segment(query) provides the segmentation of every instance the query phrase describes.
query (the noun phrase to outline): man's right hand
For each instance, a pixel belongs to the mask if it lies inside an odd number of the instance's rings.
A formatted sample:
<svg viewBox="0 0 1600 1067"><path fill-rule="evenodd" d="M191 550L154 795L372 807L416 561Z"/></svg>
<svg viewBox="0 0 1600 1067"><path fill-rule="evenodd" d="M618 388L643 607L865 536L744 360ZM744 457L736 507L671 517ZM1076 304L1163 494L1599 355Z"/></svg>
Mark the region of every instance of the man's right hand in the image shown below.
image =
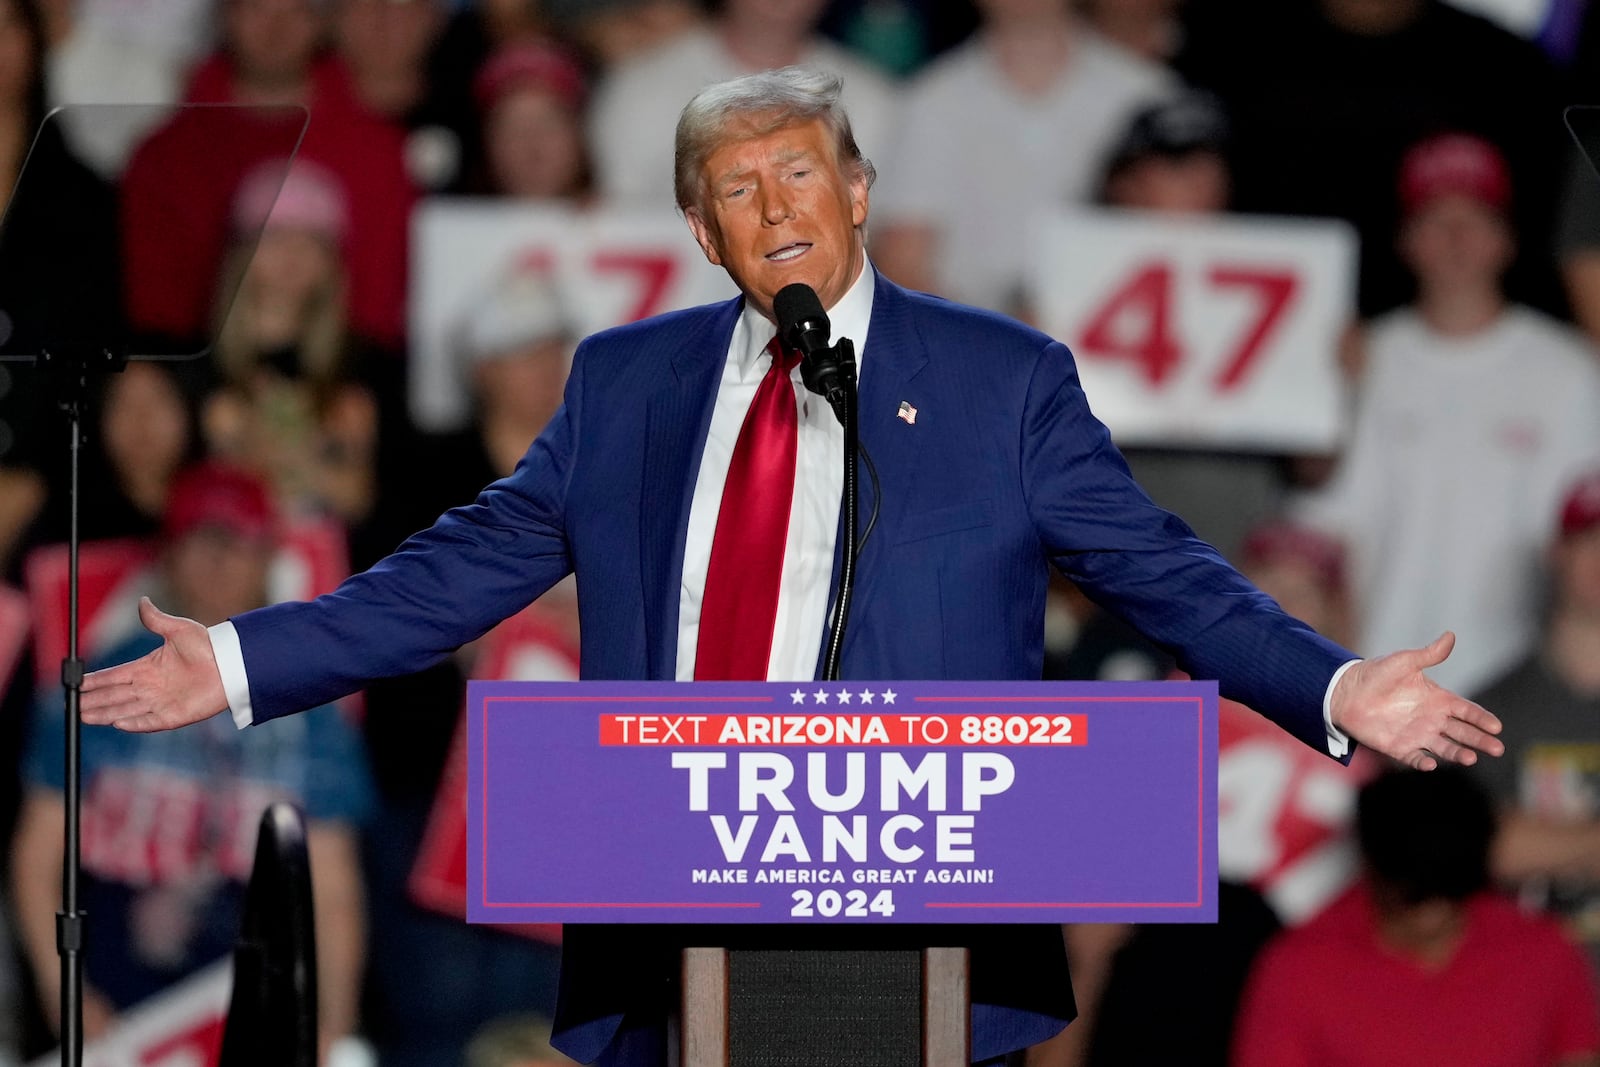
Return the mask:
<svg viewBox="0 0 1600 1067"><path fill-rule="evenodd" d="M86 675L82 690L81 719L89 725L110 725L129 732L150 732L176 728L204 720L226 709L227 700L207 630L196 621L163 613L146 597L139 602L139 618L146 628L165 640L161 647L139 659Z"/></svg>

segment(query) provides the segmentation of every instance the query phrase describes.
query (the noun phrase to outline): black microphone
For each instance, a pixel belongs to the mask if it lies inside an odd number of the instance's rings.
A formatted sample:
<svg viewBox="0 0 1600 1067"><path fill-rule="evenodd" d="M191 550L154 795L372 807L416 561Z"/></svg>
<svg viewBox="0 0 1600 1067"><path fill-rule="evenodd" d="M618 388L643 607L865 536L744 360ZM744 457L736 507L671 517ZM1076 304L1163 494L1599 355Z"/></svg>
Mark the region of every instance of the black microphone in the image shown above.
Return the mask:
<svg viewBox="0 0 1600 1067"><path fill-rule="evenodd" d="M780 334L784 342L807 358L826 351L829 346L831 327L825 311L814 289L803 283L793 283L780 290L775 296L773 306Z"/></svg>
<svg viewBox="0 0 1600 1067"><path fill-rule="evenodd" d="M830 347L831 326L816 292L805 283L792 283L775 294L773 306L781 340L802 355L802 380L810 390L826 398L838 413L841 409L846 391L854 382L854 348L846 342Z"/></svg>

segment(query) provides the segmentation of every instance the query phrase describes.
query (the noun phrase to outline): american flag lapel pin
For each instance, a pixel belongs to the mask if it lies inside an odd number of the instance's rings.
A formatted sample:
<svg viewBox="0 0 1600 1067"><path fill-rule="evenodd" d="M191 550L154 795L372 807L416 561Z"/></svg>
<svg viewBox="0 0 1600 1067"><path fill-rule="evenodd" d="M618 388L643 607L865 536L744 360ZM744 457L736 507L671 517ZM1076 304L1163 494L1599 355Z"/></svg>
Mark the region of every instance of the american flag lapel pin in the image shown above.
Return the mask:
<svg viewBox="0 0 1600 1067"><path fill-rule="evenodd" d="M897 417L909 425L914 425L918 410L907 401L901 401L898 410Z"/></svg>

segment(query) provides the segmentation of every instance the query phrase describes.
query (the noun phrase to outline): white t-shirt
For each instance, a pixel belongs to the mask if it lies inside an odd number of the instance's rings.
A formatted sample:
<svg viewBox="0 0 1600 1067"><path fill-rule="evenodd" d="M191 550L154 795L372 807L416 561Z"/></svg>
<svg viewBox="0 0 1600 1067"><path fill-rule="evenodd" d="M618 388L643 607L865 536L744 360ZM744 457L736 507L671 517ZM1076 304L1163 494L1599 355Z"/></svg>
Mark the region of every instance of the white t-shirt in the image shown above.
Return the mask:
<svg viewBox="0 0 1600 1067"><path fill-rule="evenodd" d="M888 159L879 161L879 182L874 191L872 222L879 226L899 222L934 226L940 235L935 265L938 291L952 299L998 310L1009 310L1021 291L1029 254L1028 238L1035 215L1058 205L1092 200L1107 157L1135 113L1170 92L1175 83L1168 72L1085 28L1077 30L1070 59L1057 83L1042 95L1024 96L1006 79L981 34L935 61L910 87L899 136Z"/></svg>
<svg viewBox="0 0 1600 1067"><path fill-rule="evenodd" d="M1575 332L1527 308L1511 307L1488 329L1465 339L1441 336L1408 308L1381 318L1371 327L1369 361L1352 438L1331 484L1300 502L1304 517L1346 538L1351 558L1351 591L1357 613L1360 653L1370 655L1424 645L1448 628L1458 635L1456 650L1431 676L1456 692L1471 693L1501 673L1531 647L1537 635L1542 556L1553 539L1564 495L1576 477L1600 458L1600 371L1595 353Z"/></svg>
<svg viewBox="0 0 1600 1067"><path fill-rule="evenodd" d="M623 64L600 84L592 101L589 132L598 186L603 196L618 203L673 208L674 137L679 114L695 93L709 84L753 73L728 52L714 28L698 28L682 33L660 47ZM839 75L844 83L842 99L860 150L868 158L886 149L897 103L896 90L884 76L833 43L814 37L799 64Z"/></svg>

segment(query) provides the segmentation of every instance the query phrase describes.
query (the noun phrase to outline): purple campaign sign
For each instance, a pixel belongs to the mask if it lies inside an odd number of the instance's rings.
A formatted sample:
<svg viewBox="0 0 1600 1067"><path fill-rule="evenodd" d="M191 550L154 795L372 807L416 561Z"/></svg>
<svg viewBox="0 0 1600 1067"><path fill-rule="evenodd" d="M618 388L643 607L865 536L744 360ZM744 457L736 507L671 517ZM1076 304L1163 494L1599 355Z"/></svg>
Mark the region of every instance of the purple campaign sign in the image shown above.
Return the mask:
<svg viewBox="0 0 1600 1067"><path fill-rule="evenodd" d="M469 690L468 919L475 922L929 923L934 922L1210 922L1216 919L1217 688L1215 683L854 683L472 683Z"/></svg>

